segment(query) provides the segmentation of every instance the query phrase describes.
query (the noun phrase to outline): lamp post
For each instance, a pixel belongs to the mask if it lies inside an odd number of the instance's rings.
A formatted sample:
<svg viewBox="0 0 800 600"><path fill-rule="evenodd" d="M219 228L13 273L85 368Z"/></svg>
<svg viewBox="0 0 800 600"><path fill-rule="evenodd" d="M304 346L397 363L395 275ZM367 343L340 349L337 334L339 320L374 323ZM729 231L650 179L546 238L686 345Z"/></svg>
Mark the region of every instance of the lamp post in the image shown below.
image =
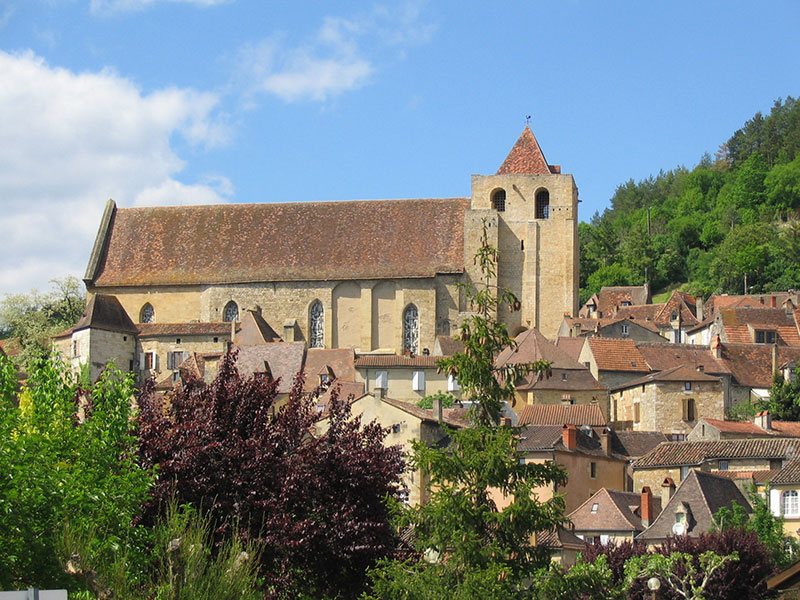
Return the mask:
<svg viewBox="0 0 800 600"><path fill-rule="evenodd" d="M660 589L661 585L660 579L656 577L652 577L648 579L647 584L648 589L651 591L651 600L656 600L657 596L657 591Z"/></svg>

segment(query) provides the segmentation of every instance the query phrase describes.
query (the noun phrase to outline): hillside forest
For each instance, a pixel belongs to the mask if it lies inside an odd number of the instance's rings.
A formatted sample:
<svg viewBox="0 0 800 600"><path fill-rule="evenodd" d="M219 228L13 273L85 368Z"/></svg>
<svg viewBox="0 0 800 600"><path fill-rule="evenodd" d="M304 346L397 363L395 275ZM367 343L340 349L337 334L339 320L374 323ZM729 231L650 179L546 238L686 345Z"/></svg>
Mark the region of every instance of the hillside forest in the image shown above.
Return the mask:
<svg viewBox="0 0 800 600"><path fill-rule="evenodd" d="M637 182L631 179L617 188L608 208L592 217L590 223L579 223L581 304L604 286L649 284L655 293L678 288L696 295L757 293L800 288L800 102L792 97L776 100L768 116L757 113L721 145L713 157L706 153L692 170L681 166Z"/></svg>

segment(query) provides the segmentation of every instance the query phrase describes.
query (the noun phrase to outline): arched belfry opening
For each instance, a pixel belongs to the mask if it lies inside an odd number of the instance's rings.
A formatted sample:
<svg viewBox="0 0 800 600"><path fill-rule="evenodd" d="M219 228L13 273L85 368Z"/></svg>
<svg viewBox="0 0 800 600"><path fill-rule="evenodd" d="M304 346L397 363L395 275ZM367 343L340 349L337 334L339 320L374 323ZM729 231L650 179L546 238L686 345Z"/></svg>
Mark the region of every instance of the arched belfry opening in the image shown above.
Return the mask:
<svg viewBox="0 0 800 600"><path fill-rule="evenodd" d="M535 198L535 219L548 219L550 211L550 200L549 191L546 189L542 189L537 192Z"/></svg>
<svg viewBox="0 0 800 600"><path fill-rule="evenodd" d="M496 211L500 212L504 212L506 209L506 191L501 188L493 191L491 197L492 206Z"/></svg>

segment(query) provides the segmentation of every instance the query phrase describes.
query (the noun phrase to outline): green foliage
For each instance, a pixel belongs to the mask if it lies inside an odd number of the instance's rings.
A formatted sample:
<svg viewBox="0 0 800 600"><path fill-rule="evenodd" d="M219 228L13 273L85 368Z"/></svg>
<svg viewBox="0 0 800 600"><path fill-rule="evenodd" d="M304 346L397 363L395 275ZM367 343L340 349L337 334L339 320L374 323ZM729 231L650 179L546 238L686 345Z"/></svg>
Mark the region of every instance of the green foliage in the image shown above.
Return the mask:
<svg viewBox="0 0 800 600"><path fill-rule="evenodd" d="M474 415L478 425L461 431L450 430L450 447L431 447L421 442L414 442L411 468L421 470L426 478L427 503L399 511L398 525L414 532L414 548L419 556L404 562L384 561L370 572L374 597L383 599L478 598L502 599L514 597L535 572L549 563L549 552L531 543L533 533L552 530L563 522L564 501L559 495L541 503L533 491L538 487L564 484L567 474L554 463L536 464L524 462L516 449L518 440L514 430L495 427L502 401L513 397L516 379L533 370L544 371L550 366L543 362L498 368L494 359L501 350L514 344L504 325L494 318L501 303L519 307L516 298L506 290L497 290L492 284L496 275L497 250L488 244L485 220L482 243L475 258L484 277L479 286L469 285L465 291L476 313L463 324L461 337L466 351L439 362L440 368L457 377L467 398L474 400L479 408Z"/></svg>
<svg viewBox="0 0 800 600"><path fill-rule="evenodd" d="M152 550L145 558L144 576L131 578L131 556L126 549L120 548L110 556L98 555L95 550L98 538L96 530L83 534L73 531L69 522L65 527L60 549L66 569L93 594L86 597L117 598L128 600L226 600L230 598L255 600L262 598L257 573L257 551L253 545L244 546L236 538L226 541L218 547L214 547L211 520L188 506L178 507L172 502L163 520L154 527L152 533Z"/></svg>
<svg viewBox="0 0 800 600"><path fill-rule="evenodd" d="M78 321L85 307L85 295L81 284L76 277L69 277L51 280L55 289L47 293L42 293L36 290L23 294L6 295L0 303L0 333L7 338L19 338L22 349L20 360L24 367L30 365L36 360L47 356L50 348L50 336L71 327Z"/></svg>
<svg viewBox="0 0 800 600"><path fill-rule="evenodd" d="M690 289L706 295L713 293L743 293L746 273L748 294L800 287L800 226L796 223L800 210L800 105L791 97L784 102L778 100L767 118L758 114L724 144L715 163L707 156L691 171L680 167L637 182L630 180L616 189L609 209L580 226L581 258L581 299L586 301L601 285L624 284L624 277L611 278L603 269L615 264L631 273L630 286L647 280L654 290L690 283Z"/></svg>
<svg viewBox="0 0 800 600"><path fill-rule="evenodd" d="M481 282L464 284L466 297L474 313L462 323L460 337L465 351L443 359L437 363L440 369L457 378L465 398L474 402L473 419L480 425L488 426L498 423L503 401L513 401L515 394L515 383L526 374L533 372L546 373L551 366L545 361L527 363L496 365L495 358L504 348L516 346L505 324L495 318L499 307L506 306L511 310L519 310L521 304L511 291L496 287L498 250L488 243L487 222L484 218L481 243L474 259L482 274Z"/></svg>
<svg viewBox="0 0 800 600"><path fill-rule="evenodd" d="M705 551L696 557L690 554L682 552L675 552L665 555L656 553L630 558L625 565L626 584L629 589L639 579L657 576L662 582L662 587L666 585L687 600L703 600L707 598L705 591L714 573L730 562L739 561L737 552L722 556L712 551Z"/></svg>
<svg viewBox="0 0 800 600"><path fill-rule="evenodd" d="M430 410L433 406L433 401L436 399L440 400L442 408L451 408L456 403L457 399L451 394L438 391L436 393L426 396L417 402L417 406L421 408Z"/></svg>
<svg viewBox="0 0 800 600"><path fill-rule="evenodd" d="M722 532L731 529L742 529L754 532L767 549L773 566L779 569L783 569L794 562L800 549L800 545L796 539L784 534L784 518L773 514L769 507L765 496L760 495L753 484L748 491L748 500L752 508L752 516L748 513L747 509L734 501L732 508L722 507L714 515L714 525L713 530ZM765 494L769 495L769 489L765 489Z"/></svg>
<svg viewBox="0 0 800 600"><path fill-rule="evenodd" d="M572 600L580 598L582 600L623 600L625 596L625 591L622 585L614 580L614 576L606 555L601 555L592 561L584 561L580 556L577 563L569 568L565 568L558 563L552 562L548 568L540 570L536 575L531 586L531 599L536 600Z"/></svg>
<svg viewBox="0 0 800 600"><path fill-rule="evenodd" d="M796 421L800 421L800 366L795 371L793 381L786 381L780 373L775 374L773 378L773 384L770 390L768 407L772 418L777 420Z"/></svg>
<svg viewBox="0 0 800 600"><path fill-rule="evenodd" d="M96 539L95 554L107 555L124 548L137 558L132 564L141 564L145 531L131 524L151 485L153 473L138 466L135 440L129 432L133 383L129 376L113 369L107 370L92 389L85 391L76 386L70 369L52 359L41 360L32 365L25 387L17 393L15 370L6 357L0 357L0 389L3 393L0 410L0 474L0 543L4 550L0 557L0 589L15 589L35 585L41 587L75 586L75 582L67 580L56 550L63 523L69 519L73 531L84 534L92 531Z"/></svg>

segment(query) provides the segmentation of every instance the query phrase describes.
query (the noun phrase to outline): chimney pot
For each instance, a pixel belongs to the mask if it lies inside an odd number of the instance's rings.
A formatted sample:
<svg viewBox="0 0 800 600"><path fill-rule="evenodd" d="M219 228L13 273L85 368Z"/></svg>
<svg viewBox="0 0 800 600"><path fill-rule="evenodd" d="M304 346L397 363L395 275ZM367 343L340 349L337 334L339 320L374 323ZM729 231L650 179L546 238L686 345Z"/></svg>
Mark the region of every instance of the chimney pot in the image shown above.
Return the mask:
<svg viewBox="0 0 800 600"><path fill-rule="evenodd" d="M669 477L664 479L662 486L662 510L664 509L671 498L675 491L675 484L673 479Z"/></svg>
<svg viewBox="0 0 800 600"><path fill-rule="evenodd" d="M645 529L649 527L653 519L652 494L650 487L644 486L641 492L641 498L640 513L642 524Z"/></svg>
<svg viewBox="0 0 800 600"><path fill-rule="evenodd" d="M434 417L439 421L443 421L443 409L441 399L437 398L434 398L432 408Z"/></svg>
<svg viewBox="0 0 800 600"><path fill-rule="evenodd" d="M610 455L610 429L604 428L600 433L600 441L601 447L605 455L608 456Z"/></svg>

